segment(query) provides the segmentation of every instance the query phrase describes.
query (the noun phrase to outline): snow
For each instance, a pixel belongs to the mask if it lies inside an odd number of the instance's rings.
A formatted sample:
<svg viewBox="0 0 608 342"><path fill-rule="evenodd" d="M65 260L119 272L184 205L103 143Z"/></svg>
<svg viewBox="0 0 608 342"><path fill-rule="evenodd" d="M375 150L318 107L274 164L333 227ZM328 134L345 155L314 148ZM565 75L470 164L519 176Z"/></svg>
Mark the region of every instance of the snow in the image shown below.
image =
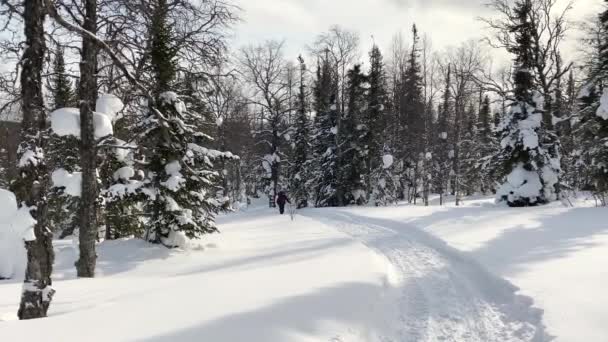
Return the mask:
<svg viewBox="0 0 608 342"><path fill-rule="evenodd" d="M497 192L497 197L499 200L504 196L506 196L509 202L514 202L522 198L529 198L533 202L539 197L543 186L541 182L540 176L537 171L529 171L525 170L522 163L519 163L507 177L507 181L501 186Z"/></svg>
<svg viewBox="0 0 608 342"><path fill-rule="evenodd" d="M39 162L39 160L43 159L44 154L43 154L41 149L37 149L36 151L28 150L24 151L22 154L20 159L18 163L18 167L21 168L26 167L29 165L37 166Z"/></svg>
<svg viewBox="0 0 608 342"><path fill-rule="evenodd" d="M51 123L51 128L56 135L60 136L72 136L80 138L80 111L76 108L62 108L52 112L50 115ZM102 113L94 112L93 117L95 132L95 138L99 139L113 134L112 122L110 116Z"/></svg>
<svg viewBox="0 0 608 342"><path fill-rule="evenodd" d="M62 108L54 111L50 114L51 124L51 128L53 132L59 136L67 136L71 135L76 137L80 137L80 112L78 108Z"/></svg>
<svg viewBox="0 0 608 342"><path fill-rule="evenodd" d="M111 118L105 114L95 112L93 114L95 133L95 138L98 139L109 136L113 135L113 128Z"/></svg>
<svg viewBox="0 0 608 342"><path fill-rule="evenodd" d="M603 90L604 91L600 99L600 105L596 113L597 116L605 120L608 120L608 88Z"/></svg>
<svg viewBox="0 0 608 342"><path fill-rule="evenodd" d="M68 195L78 197L81 195L82 183L82 172L77 172L71 173L63 169L58 169L53 172L51 176L53 187L58 188L64 188L64 192Z"/></svg>
<svg viewBox="0 0 608 342"><path fill-rule="evenodd" d="M178 191L185 184L186 180L180 172L181 170L181 164L177 161L173 161L165 165L165 171L169 177L166 181L160 183L164 186L164 187L174 192Z"/></svg>
<svg viewBox="0 0 608 342"><path fill-rule="evenodd" d="M185 113L187 109L185 103L179 99L179 96L174 92L169 91L161 94L160 93L160 97L164 104L166 104L173 105L176 111L180 114L181 114Z"/></svg>
<svg viewBox="0 0 608 342"><path fill-rule="evenodd" d="M335 126L330 129L330 130L333 135L337 135L338 131L338 130L337 126Z"/></svg>
<svg viewBox="0 0 608 342"><path fill-rule="evenodd" d="M129 166L125 166L117 170L113 175L114 180L128 180L135 176L135 171L133 168Z"/></svg>
<svg viewBox="0 0 608 342"><path fill-rule="evenodd" d="M3 340L28 341L36 339L47 341L81 341L84 335L88 342L127 341L248 341L253 335L255 341L274 342L351 341L355 342L374 341L374 315L383 313L377 305L382 293L388 264L384 259L355 240L318 220L302 217L292 222L288 216L279 217L273 210L250 208L245 212L218 218L222 234L212 235L184 251L170 250L135 240L123 240L100 243L98 250L98 276L93 279L76 279L74 264L76 250L67 241L56 241L57 252L53 286L57 291L47 319L24 322L15 321L15 317L22 284L15 282L0 282L0 322ZM100 321L112 328L99 329Z"/></svg>
<svg viewBox="0 0 608 342"><path fill-rule="evenodd" d="M96 112L104 114L109 117L110 121L113 122L119 118L118 113L122 111L124 107L123 103L119 98L114 95L110 94L101 94L98 98L96 105Z"/></svg>
<svg viewBox="0 0 608 342"><path fill-rule="evenodd" d="M519 229L522 218L521 212L493 206L488 199L477 207L462 208L397 206L382 208L307 209L298 212L294 220L265 207L264 200L238 213L218 217L218 224L222 234L207 236L201 241L186 241L188 249L172 250L135 240L105 241L99 245L98 276L93 279L76 279L74 264L77 251L69 242L56 241L57 256L53 284L57 292L47 319L22 322L14 320L22 286L17 282L0 282L0 322L3 339L15 340L81 341L84 335L88 341L247 341L254 335L256 341L277 342L347 341L352 342L409 341L484 342L547 341L541 320L542 312L532 307L530 298L517 294L518 289L509 282L491 274L474 259L497 266L505 259L492 258L505 250L482 248L486 258L460 252L423 230L439 235L454 227L461 228L465 245L484 238L493 239L510 229ZM514 249L523 253L531 239ZM99 330L99 321L112 328ZM507 255L515 260L524 253ZM476 222L476 216L492 222ZM599 262L607 260L605 250Z"/></svg>
<svg viewBox="0 0 608 342"><path fill-rule="evenodd" d="M29 208L25 207L18 209L16 199L13 193L3 189L0 189L0 222L0 279L21 276L25 273L26 253L24 245L25 240L30 241L35 239L33 228L36 222L29 213ZM3 291L0 287L0 293ZM3 282L0 282L1 287Z"/></svg>
<svg viewBox="0 0 608 342"><path fill-rule="evenodd" d="M393 164L394 162L394 158L392 155L388 154L387 154L383 156L383 168L386 169L390 168Z"/></svg>

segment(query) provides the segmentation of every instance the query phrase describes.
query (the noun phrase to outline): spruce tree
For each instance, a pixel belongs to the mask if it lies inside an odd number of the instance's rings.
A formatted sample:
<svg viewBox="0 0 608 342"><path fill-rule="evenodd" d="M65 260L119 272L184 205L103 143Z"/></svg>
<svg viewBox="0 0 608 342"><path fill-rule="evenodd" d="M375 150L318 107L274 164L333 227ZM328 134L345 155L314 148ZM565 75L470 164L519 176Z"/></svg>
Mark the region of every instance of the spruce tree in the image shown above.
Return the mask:
<svg viewBox="0 0 608 342"><path fill-rule="evenodd" d="M184 103L175 92L169 91L175 82L178 49L172 42L171 28L167 20L168 8L166 0L157 0L151 25L151 61L154 74L155 103L151 104L150 109L140 126L142 144L145 148L145 154L148 159L146 177L138 193L145 195L144 208L151 214L146 236L147 240L170 247L180 246L184 242L182 236L190 238L198 238L203 234L217 232L214 218L224 205L216 196L219 189L218 182L218 174L214 169L213 160L235 157L231 154L205 148L203 145L209 143L209 137L196 129L200 115L187 109Z"/></svg>
<svg viewBox="0 0 608 342"><path fill-rule="evenodd" d="M342 131L341 138L339 143L342 147L342 153L338 168L339 176L339 186L344 197L343 204L364 204L367 200L367 192L366 177L368 170L365 162L370 152L369 147L371 131L369 127L361 123L367 108L366 97L367 99L367 85L366 76L362 73L360 65L355 65L347 74L347 90L348 106L340 127Z"/></svg>
<svg viewBox="0 0 608 342"><path fill-rule="evenodd" d="M386 75L382 54L375 44L369 54L370 69L368 77L369 89L367 93L367 109L364 113L363 123L367 128L367 132L361 144L367 148L367 154L365 155L367 192L373 194L373 201L379 205L394 202L396 198L394 176L388 173L393 172L395 164L391 162L389 167L385 167L384 160L393 159L393 142L390 136L392 127L388 127L389 123L398 126L393 117L389 113L388 103L389 104Z"/></svg>
<svg viewBox="0 0 608 342"><path fill-rule="evenodd" d="M532 73L534 60L531 51L533 41L532 37L533 29L530 19L532 7L531 0L521 0L516 2L514 9L514 17L511 30L515 37L517 44L508 50L516 55L514 81L514 100L510 106L510 110L504 118L499 128L501 136L501 151L499 156L506 179L497 193L497 200L506 202L510 206L530 206L547 203L556 199L560 170L559 151L545 149L544 144L547 139L543 121L543 99L539 92Z"/></svg>
<svg viewBox="0 0 608 342"><path fill-rule="evenodd" d="M407 63L407 68L404 74L402 107L403 115L402 119L404 128L405 142L405 179L409 184L410 192L408 200L415 202L419 194L418 191L423 182L421 178L422 172L420 162L424 162L425 154L425 101L423 97L422 86L423 82L421 72L419 39L417 27L413 24L412 31L413 39L411 51Z"/></svg>
<svg viewBox="0 0 608 342"><path fill-rule="evenodd" d="M72 107L76 107L76 97L72 83L68 77L65 64L63 47L58 46L55 52L55 57L53 61L53 66L52 75L50 79L51 87L51 91L53 102L53 109L55 110L61 108Z"/></svg>
<svg viewBox="0 0 608 342"><path fill-rule="evenodd" d="M604 206L608 204L608 88L605 81L608 77L608 8L600 14L601 30L600 48L597 61L581 94L579 101L579 121L574 130L577 148L574 152L575 156L575 162L574 169L579 173L578 177L583 184L578 184L581 188L592 191Z"/></svg>
<svg viewBox="0 0 608 342"><path fill-rule="evenodd" d="M307 98L305 79L306 66L303 58L299 55L300 69L300 81L297 105L297 110L295 122L294 150L293 154L292 167L290 174L289 191L298 209L303 208L308 206L309 192L308 182L309 182L310 171L311 146L310 137L311 131L309 115L309 108Z"/></svg>
<svg viewBox="0 0 608 342"><path fill-rule="evenodd" d="M72 196L64 192L64 189L52 188L49 194L49 207L48 212L50 225L56 231L61 231L61 237L65 237L72 234L75 229L78 225L79 218L77 214L79 205L78 197ZM55 57L53 61L52 75L50 78L50 90L54 110L62 108L73 107L77 106L77 98L71 82L66 73L63 47L58 46L55 52ZM56 135L51 135L49 141L49 170L52 172L59 168L62 168L71 173L80 171L78 145L79 147L79 139L71 135L60 137Z"/></svg>
<svg viewBox="0 0 608 342"><path fill-rule="evenodd" d="M320 62L317 72L317 77L314 91L315 99L315 112L316 112L314 132L315 171L313 175L313 180L315 196L315 206L319 207L338 206L343 205L342 198L338 192L339 182L337 150L338 146L338 122L339 118L338 111L338 85L336 76L327 57Z"/></svg>
<svg viewBox="0 0 608 342"><path fill-rule="evenodd" d="M491 162L492 156L496 154L498 147L494 132L493 133L492 123L490 97L486 95L483 99L480 110L477 123L474 151L475 149L475 157L479 159L474 164L474 169L477 174L481 193L486 194L494 190L494 182L492 178Z"/></svg>

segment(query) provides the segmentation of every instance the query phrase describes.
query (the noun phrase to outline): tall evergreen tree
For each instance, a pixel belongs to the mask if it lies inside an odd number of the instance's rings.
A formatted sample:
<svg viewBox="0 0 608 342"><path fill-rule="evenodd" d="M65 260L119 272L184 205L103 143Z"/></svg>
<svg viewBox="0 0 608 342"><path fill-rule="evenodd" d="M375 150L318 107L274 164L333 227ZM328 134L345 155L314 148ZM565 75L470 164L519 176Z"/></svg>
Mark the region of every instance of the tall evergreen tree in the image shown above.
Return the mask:
<svg viewBox="0 0 608 342"><path fill-rule="evenodd" d="M413 38L412 47L407 64L407 68L403 76L403 95L401 107L402 113L402 124L404 128L405 142L405 179L409 184L410 192L408 200L415 202L419 194L418 192L419 188L422 184L421 176L422 172L420 162L424 160L425 140L425 101L423 97L422 87L423 81L421 73L419 38L417 27L413 24L412 31Z"/></svg>
<svg viewBox="0 0 608 342"><path fill-rule="evenodd" d="M506 180L497 193L498 200L507 202L509 206L528 206L542 204L555 200L559 181L560 166L559 151L546 150L543 145L547 138L544 134L550 134L544 129L543 116L543 99L539 92L532 73L534 60L531 50L533 42L533 29L530 19L532 4L530 0L520 0L515 3L514 10L514 17L511 30L515 37L516 45L510 48L510 52L516 55L515 63L516 67L514 78L514 99L507 114L500 127L502 149L500 156Z"/></svg>
<svg viewBox="0 0 608 342"><path fill-rule="evenodd" d="M51 225L55 231L61 231L61 237L70 236L78 225L79 215L77 215L79 204L78 198L65 193L62 189L53 188L49 194L49 205L48 214ZM63 47L57 46L53 63L52 75L50 78L50 90L54 110L62 108L73 107L77 107L77 97L72 86L72 83L66 73ZM58 168L62 168L71 173L81 170L79 160L79 139L73 136L67 136L59 137L55 135L51 135L49 143L49 169L51 172Z"/></svg>
<svg viewBox="0 0 608 342"><path fill-rule="evenodd" d="M339 118L338 111L338 89L337 78L327 57L320 62L317 72L317 77L314 91L315 99L315 113L316 111L314 134L315 164L313 177L315 196L315 205L318 207L339 206L343 205L342 196L339 192L339 178L338 171L339 163L337 155L338 143L338 122Z"/></svg>
<svg viewBox="0 0 608 342"><path fill-rule="evenodd" d="M167 18L168 8L166 0L156 0L150 35L152 40L150 55L155 82L154 86L156 97L140 127L142 133L141 140L146 149L145 153L148 159L146 178L138 191L146 196L144 206L151 216L146 237L149 241L172 247L182 244L181 237L198 238L203 234L217 232L214 218L224 205L216 196L219 189L217 172L213 170L213 160L235 157L231 154L208 149L201 145L209 143L209 136L196 130L200 115L189 110L176 93L169 91L175 82L177 47L173 45L170 25Z"/></svg>
<svg viewBox="0 0 608 342"><path fill-rule="evenodd" d="M574 130L577 148L575 152L575 170L583 175L580 187L594 192L603 205L608 205L608 89L605 82L608 77L608 7L600 14L601 34L598 58L596 65L592 67L592 71L581 94L579 102L579 121Z"/></svg>
<svg viewBox="0 0 608 342"><path fill-rule="evenodd" d="M72 83L67 75L66 70L63 47L58 46L55 52L55 57L53 61L53 74L51 77L51 90L54 109L73 107L75 106L76 98Z"/></svg>
<svg viewBox="0 0 608 342"><path fill-rule="evenodd" d="M364 204L367 200L367 192L366 177L368 169L365 163L368 155L370 147L368 137L372 134L369 127L363 124L364 114L367 110L367 83L366 76L362 73L360 65L356 65L347 72L347 86L346 90L348 99L348 106L345 115L341 118L342 122L340 126L342 133L339 143L342 147L342 153L338 171L340 175L339 186L344 197L343 204Z"/></svg>
<svg viewBox="0 0 608 342"><path fill-rule="evenodd" d="M177 62L176 58L179 47L173 44L174 38L172 34L172 28L168 20L169 9L167 0L154 0L152 3L153 8L150 29L151 44L150 53L151 64L154 78L153 91L154 97L158 100L161 93L168 91L174 84L176 73Z"/></svg>
<svg viewBox="0 0 608 342"><path fill-rule="evenodd" d="M309 194L309 185L308 187L310 169L311 147L310 137L311 131L309 113L309 108L307 99L305 73L306 67L303 57L299 56L300 70L300 81L297 105L297 110L295 122L294 150L292 163L291 178L289 182L290 189L290 193L293 198L298 209L303 208L308 206Z"/></svg>

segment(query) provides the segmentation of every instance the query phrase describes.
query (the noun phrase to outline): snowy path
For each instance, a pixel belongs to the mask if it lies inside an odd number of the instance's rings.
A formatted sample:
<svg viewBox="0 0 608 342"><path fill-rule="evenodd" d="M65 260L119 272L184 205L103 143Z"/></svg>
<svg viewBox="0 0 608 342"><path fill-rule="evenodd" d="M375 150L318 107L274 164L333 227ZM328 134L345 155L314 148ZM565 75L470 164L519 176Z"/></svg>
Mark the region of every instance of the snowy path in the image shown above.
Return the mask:
<svg viewBox="0 0 608 342"><path fill-rule="evenodd" d="M324 222L329 219L332 224L387 258L391 265L384 307L394 311L397 320L387 324L394 330L384 338L388 341L454 341L488 342L495 341L545 341L540 311L530 307L531 299L513 294L517 289L507 282L491 275L475 262L428 234L406 224L388 220L370 218L357 215L357 211L352 210L318 210L307 212L310 217L322 217Z"/></svg>
<svg viewBox="0 0 608 342"><path fill-rule="evenodd" d="M98 277L94 279L74 279L74 247L65 242L58 243L54 288L58 291L47 319L23 322L14 320L20 289L19 281L0 281L0 336L7 341L128 341L301 342L503 342L542 341L543 330L540 324L540 312L531 308L529 299L514 295L516 289L507 282L489 274L475 262L431 235L402 222L359 216L369 208L304 210L294 221L266 208L255 208L246 212L219 218L221 234L207 237L201 245L188 251L171 251L135 240L109 242L99 245Z"/></svg>
<svg viewBox="0 0 608 342"><path fill-rule="evenodd" d="M405 205L387 208L348 209L354 214L366 216L359 221L380 219L400 224L402 228L412 226L422 229L446 241L451 246L463 251L493 273L506 278L521 289L520 293L534 298L534 305L544 311L543 318L547 334L554 337L553 342L608 342L608 295L605 288L608 283L608 271L604 265L608 264L608 210L604 208L580 207L594 203L577 203L578 208L565 208L560 203L534 208L507 208L494 205L492 198L467 199L462 207L455 207L453 202L446 206L415 207Z"/></svg>

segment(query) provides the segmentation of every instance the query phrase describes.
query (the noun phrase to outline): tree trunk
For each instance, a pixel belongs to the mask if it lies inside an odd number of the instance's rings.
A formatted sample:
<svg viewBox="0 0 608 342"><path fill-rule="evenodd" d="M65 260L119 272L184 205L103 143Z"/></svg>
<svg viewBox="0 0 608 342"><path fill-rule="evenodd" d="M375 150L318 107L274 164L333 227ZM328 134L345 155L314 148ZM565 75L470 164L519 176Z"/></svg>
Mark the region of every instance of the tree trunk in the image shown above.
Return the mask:
<svg viewBox="0 0 608 342"><path fill-rule="evenodd" d="M44 158L44 149L46 145L46 117L43 100L41 76L45 51L44 24L44 8L42 0L25 0L23 13L25 29L26 45L22 61L21 81L22 109L23 116L22 127L22 140L19 151L22 158L25 153L32 154L27 164L19 163L19 176L12 185L20 206L29 206L31 215L37 222L34 228L35 240L24 242L27 250L27 265L22 295L18 313L19 319L29 319L46 317L51 300L55 292L51 287L52 282L51 277L54 256L51 231L47 226L47 201L46 196L49 180L48 170Z"/></svg>
<svg viewBox="0 0 608 342"><path fill-rule="evenodd" d="M94 40L84 35L80 67L81 76L79 86L81 130L81 147L80 151L82 168L82 191L80 205L80 229L79 242L80 256L76 264L78 277L94 277L96 260L95 246L97 238L97 211L98 189L96 170L97 150L93 117L97 96L97 80L96 76L97 60L97 50ZM85 19L83 28L96 35L97 29L97 0L85 0Z"/></svg>

